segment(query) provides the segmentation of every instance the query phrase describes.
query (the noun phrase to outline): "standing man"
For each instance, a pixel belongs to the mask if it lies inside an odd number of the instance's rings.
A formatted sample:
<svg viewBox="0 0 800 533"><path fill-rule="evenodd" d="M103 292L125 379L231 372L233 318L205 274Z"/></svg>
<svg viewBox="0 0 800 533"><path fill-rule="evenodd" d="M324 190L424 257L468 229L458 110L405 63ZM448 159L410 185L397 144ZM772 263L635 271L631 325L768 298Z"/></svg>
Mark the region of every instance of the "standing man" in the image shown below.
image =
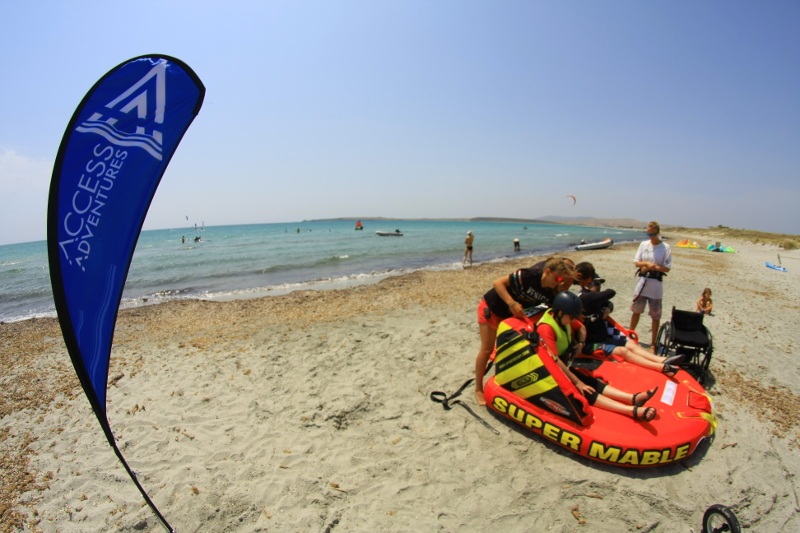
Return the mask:
<svg viewBox="0 0 800 533"><path fill-rule="evenodd" d="M672 262L671 249L660 237L660 226L656 221L650 221L647 226L647 232L648 240L641 243L635 256L635 265L638 270L638 281L634 293L634 298L631 307L632 315L629 329L635 330L646 305L649 307L649 314L652 320L652 336L651 349L655 349L656 339L662 314L663 286L663 277L671 270Z"/></svg>
<svg viewBox="0 0 800 533"><path fill-rule="evenodd" d="M470 267L473 263L473 248L474 236L472 232L468 230L465 240L465 247L464 258L462 264L463 267L466 268L466 263L468 256Z"/></svg>

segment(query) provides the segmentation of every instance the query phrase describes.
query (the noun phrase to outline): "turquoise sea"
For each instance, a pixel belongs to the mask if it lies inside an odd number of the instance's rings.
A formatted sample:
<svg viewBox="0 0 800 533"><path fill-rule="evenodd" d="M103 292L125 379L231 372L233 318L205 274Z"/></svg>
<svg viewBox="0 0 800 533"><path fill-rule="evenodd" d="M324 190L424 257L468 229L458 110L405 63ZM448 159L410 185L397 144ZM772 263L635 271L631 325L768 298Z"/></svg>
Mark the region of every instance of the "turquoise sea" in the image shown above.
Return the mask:
<svg viewBox="0 0 800 533"><path fill-rule="evenodd" d="M425 269L436 270L461 269L466 231L475 233L474 262L479 263L544 254L571 249L582 240L592 242L611 237L617 242L639 241L642 237L641 231L541 223L407 220L363 221L364 231L355 231L355 220L319 220L299 222L143 231L140 235L123 295L122 309L177 299L231 299L283 294L298 289L328 289L378 281L389 276ZM36 242L0 246L0 321L9 322L35 317L55 316L47 259L46 242ZM379 237L375 231L403 231L403 237ZM521 252L513 252L513 238L520 239Z"/></svg>

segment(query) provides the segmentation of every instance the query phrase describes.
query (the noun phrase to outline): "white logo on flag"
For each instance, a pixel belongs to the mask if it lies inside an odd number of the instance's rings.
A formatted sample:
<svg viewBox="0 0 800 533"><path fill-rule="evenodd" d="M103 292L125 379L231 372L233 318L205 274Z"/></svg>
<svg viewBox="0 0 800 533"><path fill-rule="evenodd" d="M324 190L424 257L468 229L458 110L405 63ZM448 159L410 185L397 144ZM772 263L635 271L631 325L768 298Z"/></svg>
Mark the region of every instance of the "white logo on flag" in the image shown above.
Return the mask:
<svg viewBox="0 0 800 533"><path fill-rule="evenodd" d="M162 142L163 138L161 127L163 125L166 96L166 61L162 60L136 83L105 106L107 111L95 113L76 128L77 132L98 134L114 145L121 146L142 148L159 161L162 160ZM121 120L126 124L135 124L135 131L122 131L116 127Z"/></svg>

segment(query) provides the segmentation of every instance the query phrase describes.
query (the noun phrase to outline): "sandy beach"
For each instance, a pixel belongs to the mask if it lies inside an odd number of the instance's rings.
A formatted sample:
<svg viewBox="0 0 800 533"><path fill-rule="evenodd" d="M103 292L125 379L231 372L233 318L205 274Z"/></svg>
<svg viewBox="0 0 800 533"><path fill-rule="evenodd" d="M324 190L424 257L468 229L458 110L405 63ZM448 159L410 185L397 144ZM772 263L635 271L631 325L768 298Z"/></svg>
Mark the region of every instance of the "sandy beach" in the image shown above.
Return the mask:
<svg viewBox="0 0 800 533"><path fill-rule="evenodd" d="M682 237L709 243L707 235L668 233L675 262L665 284L664 308L692 309L704 287L712 287L715 314L705 320L715 339L709 384L719 421L716 438L706 453L678 464L648 469L626 469L590 462L506 422L477 406L469 388L462 398L495 431L491 431L459 405L447 412L428 398L431 391L453 392L472 375L479 339L474 309L494 279L533 262L529 260L480 265L461 271L421 272L385 280L376 285L228 302L185 301L122 311L118 320L109 378L108 413L120 449L161 512L178 532L529 531L699 532L704 509L717 502L733 507L744 530L764 532L800 531L800 364L800 335L800 251L729 240L736 254L674 247ZM0 503L3 531L164 531L111 450L76 379L55 318L0 325L0 441L2 485ZM625 325L630 319L635 243L600 251L565 254L576 261L589 260L617 293L615 318ZM650 320L644 315L637 332L646 344L650 337ZM780 253L787 274L764 268Z"/></svg>

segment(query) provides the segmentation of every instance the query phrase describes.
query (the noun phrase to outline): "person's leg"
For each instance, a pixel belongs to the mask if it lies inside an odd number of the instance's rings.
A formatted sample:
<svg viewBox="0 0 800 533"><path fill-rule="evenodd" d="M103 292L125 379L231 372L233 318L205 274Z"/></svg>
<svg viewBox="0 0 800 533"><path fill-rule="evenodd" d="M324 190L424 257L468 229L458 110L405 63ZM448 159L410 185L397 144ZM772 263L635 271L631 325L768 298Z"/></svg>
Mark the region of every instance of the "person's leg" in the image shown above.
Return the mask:
<svg viewBox="0 0 800 533"><path fill-rule="evenodd" d="M638 420L650 421L654 419L657 413L656 409L652 407L646 407L624 404L616 400L601 394L597 398L594 405L600 408L626 415Z"/></svg>
<svg viewBox="0 0 800 533"><path fill-rule="evenodd" d="M601 394L597 396L594 406L607 410L627 415L628 416L633 417L633 406L624 404L607 396Z"/></svg>
<svg viewBox="0 0 800 533"><path fill-rule="evenodd" d="M652 322L651 346L651 349L655 349L656 344L657 340L657 336L658 330L660 326L660 319L653 319Z"/></svg>
<svg viewBox="0 0 800 533"><path fill-rule="evenodd" d="M643 404L655 394L657 388L643 393L631 394L615 388L603 381L583 373L579 371L576 375L580 380L594 389L594 393L590 394L584 393L590 405L629 416L636 419L651 420L655 417L656 411L653 407L642 408ZM628 404L622 402L632 402Z"/></svg>
<svg viewBox="0 0 800 533"><path fill-rule="evenodd" d="M671 377L680 369L674 365L680 364L685 359L685 355L662 356L654 354L634 341L628 340L625 347L633 354L633 358L628 359L622 354L618 354L624 359L641 366L659 371ZM646 360L649 364L644 364L637 362L641 360Z"/></svg>
<svg viewBox="0 0 800 533"><path fill-rule="evenodd" d="M662 314L662 299L651 299L649 302L649 314L652 320L652 330L651 334L652 338L651 347L654 351L657 340L657 336L660 325L660 322Z"/></svg>
<svg viewBox="0 0 800 533"><path fill-rule="evenodd" d="M634 354L635 356L643 358L651 362L663 364L665 359L664 357L658 356L647 350L640 345L636 342L629 339L626 343L625 348Z"/></svg>
<svg viewBox="0 0 800 533"><path fill-rule="evenodd" d="M625 347L620 346L614 349L613 354L622 358L626 361L639 366L660 372L662 372L664 367L663 358L659 357L658 358L659 362L654 361L647 357L643 356L636 352ZM651 357L658 357L643 349L640 349Z"/></svg>
<svg viewBox="0 0 800 533"><path fill-rule="evenodd" d="M478 405L486 405L485 399L483 393L483 383L486 369L492 350L493 350L496 336L496 329L490 325L485 323L479 324L481 344L479 351L476 357L475 370L475 394Z"/></svg>
<svg viewBox="0 0 800 533"><path fill-rule="evenodd" d="M644 404L654 396L658 389L657 387L648 391L632 394L622 391L611 386L605 386L602 394L598 395L597 399L595 403L598 407L630 416L635 419L639 419L649 421L656 417L657 412L655 408L651 407L644 407ZM631 402L631 405L622 402Z"/></svg>
<svg viewBox="0 0 800 533"><path fill-rule="evenodd" d="M610 398L623 403L642 405L648 401L654 396L658 389L658 387L646 391L634 393L633 394L619 389L610 385L606 385L601 393Z"/></svg>
<svg viewBox="0 0 800 533"><path fill-rule="evenodd" d="M646 300L641 297L637 297L633 302L631 306L632 315L631 317L629 330L635 331L638 324L641 313L644 311Z"/></svg>

